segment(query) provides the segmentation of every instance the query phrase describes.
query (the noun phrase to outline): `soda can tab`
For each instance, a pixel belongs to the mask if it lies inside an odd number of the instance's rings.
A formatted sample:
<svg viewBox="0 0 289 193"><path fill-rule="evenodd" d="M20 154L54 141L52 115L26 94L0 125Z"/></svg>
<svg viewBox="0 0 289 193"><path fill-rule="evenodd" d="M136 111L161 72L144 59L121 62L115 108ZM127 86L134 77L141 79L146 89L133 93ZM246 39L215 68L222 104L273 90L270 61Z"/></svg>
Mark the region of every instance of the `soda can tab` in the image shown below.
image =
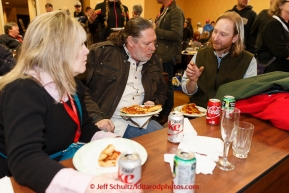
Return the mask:
<svg viewBox="0 0 289 193"><path fill-rule="evenodd" d="M118 163L118 179L123 182L129 184L133 185L137 185L140 184L141 178L142 169L141 166L141 161L140 157L138 153L122 153L119 158Z"/></svg>
<svg viewBox="0 0 289 193"><path fill-rule="evenodd" d="M182 113L178 111L175 111L171 112L168 118L168 141L172 142L173 143L180 143L183 138L184 128L184 117Z"/></svg>
<svg viewBox="0 0 289 193"><path fill-rule="evenodd" d="M196 175L196 160L195 155L192 151L184 150L180 149L180 151L179 149L174 157L173 178L173 182L174 186L173 187L173 192L176 193L193 193L195 189L185 189L185 187L194 187ZM184 186L184 189L180 188Z"/></svg>
<svg viewBox="0 0 289 193"><path fill-rule="evenodd" d="M207 107L206 119L206 123L209 124L214 125L218 125L220 122L220 117L221 103L219 99L209 99Z"/></svg>

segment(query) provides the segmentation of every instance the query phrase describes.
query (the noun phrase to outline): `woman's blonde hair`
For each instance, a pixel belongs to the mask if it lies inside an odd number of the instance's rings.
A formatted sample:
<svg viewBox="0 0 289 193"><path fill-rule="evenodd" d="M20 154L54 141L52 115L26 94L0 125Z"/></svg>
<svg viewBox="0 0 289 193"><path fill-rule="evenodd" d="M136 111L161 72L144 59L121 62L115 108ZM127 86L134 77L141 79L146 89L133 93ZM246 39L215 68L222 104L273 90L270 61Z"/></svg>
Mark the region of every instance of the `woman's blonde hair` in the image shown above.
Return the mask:
<svg viewBox="0 0 289 193"><path fill-rule="evenodd" d="M46 72L51 76L58 90L61 98L65 93L70 94L74 94L76 90L76 84L74 80L73 68L79 50L86 39L86 33L79 23L74 19L69 16L63 11L55 11L53 12L45 13L37 17L30 23L25 35L21 48L20 54L16 65L14 69L3 77L0 82L0 91L8 84L19 78L30 78L32 77L26 74L29 70L34 70L39 75L40 72Z"/></svg>
<svg viewBox="0 0 289 193"><path fill-rule="evenodd" d="M239 14L238 14L235 12L226 12L217 19L216 24L219 20L223 19L227 19L233 22L234 26L233 25L234 30L233 28L234 37L236 35L240 36L239 37L236 42L232 44L230 51L231 52L231 56L238 56L244 49L244 26L243 21ZM212 37L210 40L211 46L212 44Z"/></svg>
<svg viewBox="0 0 289 193"><path fill-rule="evenodd" d="M289 1L286 0L277 0L273 1L273 2L269 10L268 11L269 15L272 16L274 15L279 16L281 15L281 11L280 6L281 5Z"/></svg>

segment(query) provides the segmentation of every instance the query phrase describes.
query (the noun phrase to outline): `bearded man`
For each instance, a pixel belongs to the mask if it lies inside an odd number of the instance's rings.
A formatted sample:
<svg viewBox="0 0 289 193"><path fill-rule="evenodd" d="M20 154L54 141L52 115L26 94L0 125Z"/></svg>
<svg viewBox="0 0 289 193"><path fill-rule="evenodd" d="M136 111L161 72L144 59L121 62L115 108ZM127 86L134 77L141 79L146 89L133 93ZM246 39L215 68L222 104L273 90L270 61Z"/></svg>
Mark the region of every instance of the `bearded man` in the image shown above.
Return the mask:
<svg viewBox="0 0 289 193"><path fill-rule="evenodd" d="M209 99L215 97L218 87L223 84L236 80L257 75L257 65L256 60L251 53L244 50L244 30L242 18L236 12L227 12L218 18L218 19L211 38L209 47L199 50L197 54L193 57L186 70L182 78L182 88L184 93L190 95L190 102L196 103L198 106L206 107Z"/></svg>

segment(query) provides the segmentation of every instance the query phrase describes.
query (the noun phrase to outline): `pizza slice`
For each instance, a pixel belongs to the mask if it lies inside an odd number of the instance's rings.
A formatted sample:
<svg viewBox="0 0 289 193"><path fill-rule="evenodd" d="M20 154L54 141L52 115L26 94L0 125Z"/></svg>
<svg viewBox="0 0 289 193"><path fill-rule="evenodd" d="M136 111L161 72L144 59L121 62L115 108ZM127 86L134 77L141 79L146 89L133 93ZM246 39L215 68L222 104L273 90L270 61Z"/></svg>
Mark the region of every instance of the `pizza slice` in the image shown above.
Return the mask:
<svg viewBox="0 0 289 193"><path fill-rule="evenodd" d="M201 114L202 112L197 108L195 103L191 103L183 105L182 109L181 110L182 113L187 114Z"/></svg>
<svg viewBox="0 0 289 193"><path fill-rule="evenodd" d="M98 162L101 167L115 167L116 165L117 160L119 156L121 153L118 151L116 151L114 145L110 144L100 153L100 155L98 161Z"/></svg>
<svg viewBox="0 0 289 193"><path fill-rule="evenodd" d="M129 107L125 107L121 109L121 112L128 114L145 114L156 111L160 109L161 109L161 105L133 105Z"/></svg>

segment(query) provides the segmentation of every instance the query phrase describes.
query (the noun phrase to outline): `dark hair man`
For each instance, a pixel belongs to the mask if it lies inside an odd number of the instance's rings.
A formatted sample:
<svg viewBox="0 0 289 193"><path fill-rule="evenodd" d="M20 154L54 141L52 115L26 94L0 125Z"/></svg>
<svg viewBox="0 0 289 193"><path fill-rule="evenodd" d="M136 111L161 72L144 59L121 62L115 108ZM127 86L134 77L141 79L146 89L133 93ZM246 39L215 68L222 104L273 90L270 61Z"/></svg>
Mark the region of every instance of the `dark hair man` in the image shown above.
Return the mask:
<svg viewBox="0 0 289 193"><path fill-rule="evenodd" d="M98 127L104 130L114 131L117 135L127 138L131 138L164 128L155 121L149 121L150 115L145 121L141 123L137 120L126 117L123 118L120 114L120 108L127 107L135 104L140 105L149 105L164 104L167 92L166 85L163 75L162 65L159 58L155 53L155 46L156 36L153 25L151 22L141 17L129 19L125 28L117 33L113 33L109 36L108 41L98 43L91 46L87 61L86 80L86 84L90 91L93 101L97 103L89 103L89 98L86 102L88 111Z"/></svg>
<svg viewBox="0 0 289 193"><path fill-rule="evenodd" d="M9 48L9 49L14 50L18 49L18 47L22 42L22 38L19 34L19 29L18 25L14 22L9 22L5 24L4 27L5 34L1 35L0 38L0 43L4 45Z"/></svg>

